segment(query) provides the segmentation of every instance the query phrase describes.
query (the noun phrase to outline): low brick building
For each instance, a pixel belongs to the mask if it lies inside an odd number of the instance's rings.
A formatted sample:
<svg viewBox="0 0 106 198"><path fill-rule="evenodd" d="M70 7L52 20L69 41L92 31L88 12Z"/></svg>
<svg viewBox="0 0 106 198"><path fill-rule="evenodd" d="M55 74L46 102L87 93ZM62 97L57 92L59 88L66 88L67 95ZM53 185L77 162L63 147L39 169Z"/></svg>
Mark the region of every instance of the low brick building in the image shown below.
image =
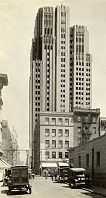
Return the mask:
<svg viewBox="0 0 106 198"><path fill-rule="evenodd" d="M71 163L73 163L74 167L81 167L86 168L87 172L92 180L94 184L104 186L106 187L106 134L104 135L99 137L92 140L85 144L72 148L69 149L69 158Z"/></svg>

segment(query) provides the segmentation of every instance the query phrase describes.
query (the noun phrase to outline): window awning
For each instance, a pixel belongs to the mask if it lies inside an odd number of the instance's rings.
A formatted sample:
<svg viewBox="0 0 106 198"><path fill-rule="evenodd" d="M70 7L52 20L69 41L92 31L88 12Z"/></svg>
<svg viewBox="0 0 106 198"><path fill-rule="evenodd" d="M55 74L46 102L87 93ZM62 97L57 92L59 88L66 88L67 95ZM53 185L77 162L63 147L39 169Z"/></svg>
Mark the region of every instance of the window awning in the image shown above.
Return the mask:
<svg viewBox="0 0 106 198"><path fill-rule="evenodd" d="M64 162L60 162L58 163L59 167L68 167L70 165L68 163Z"/></svg>
<svg viewBox="0 0 106 198"><path fill-rule="evenodd" d="M51 163L53 162L49 163L51 162L42 162L41 165L41 167L46 168L57 168L57 164L55 163Z"/></svg>

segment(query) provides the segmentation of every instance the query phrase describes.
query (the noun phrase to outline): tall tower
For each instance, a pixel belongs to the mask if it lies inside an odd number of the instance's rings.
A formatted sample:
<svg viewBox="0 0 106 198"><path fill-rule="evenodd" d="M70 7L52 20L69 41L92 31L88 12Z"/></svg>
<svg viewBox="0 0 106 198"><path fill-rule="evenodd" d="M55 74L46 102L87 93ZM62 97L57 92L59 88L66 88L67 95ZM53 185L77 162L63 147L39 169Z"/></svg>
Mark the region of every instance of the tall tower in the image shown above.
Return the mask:
<svg viewBox="0 0 106 198"><path fill-rule="evenodd" d="M32 42L32 64L36 87L35 85L34 89L38 92L35 92L35 100L37 99L37 101L39 96L40 98L39 102L40 102L39 106L41 111L55 111L55 12L53 8L51 7L43 7L45 8L40 8L38 11L35 23L34 38ZM38 108L38 103L37 106Z"/></svg>
<svg viewBox="0 0 106 198"><path fill-rule="evenodd" d="M69 112L69 8L65 6L61 5L62 6L57 6L55 12L55 21L56 27L55 25L56 39L56 111L59 112Z"/></svg>
<svg viewBox="0 0 106 198"><path fill-rule="evenodd" d="M90 109L91 107L91 101L92 95L91 86L92 80L91 61L91 56L89 53L89 35L86 27L77 25L70 28L70 106L72 107L72 111L75 107L79 108L83 108Z"/></svg>
<svg viewBox="0 0 106 198"><path fill-rule="evenodd" d="M40 99L40 111L49 111L54 112L52 111L61 112L69 112L69 96L69 82L69 8L62 5L61 6L57 6L55 9L51 7L47 7L41 8L38 11L35 23L34 38L32 41L31 62L31 76L34 74L33 78L35 78L35 82L37 86L37 88L35 85L34 90L39 89ZM35 93L35 99L36 97L36 93L38 97L38 92ZM38 108L38 103L37 106Z"/></svg>
<svg viewBox="0 0 106 198"><path fill-rule="evenodd" d="M62 113L69 112L69 8L62 5L55 8L51 7L44 7L39 9L35 20L34 37L32 43L30 66L30 91L29 89L30 96L29 101L30 99L30 124L29 122L30 128L30 142L29 142L32 152L31 154L33 159L35 158L35 151L36 137L38 136L35 131L37 125L39 120L39 116L41 112L58 112ZM36 160L31 160L34 162Z"/></svg>
<svg viewBox="0 0 106 198"><path fill-rule="evenodd" d="M80 108L91 108L91 56L89 53L89 41L87 28L83 26L74 26L69 29L69 8L63 5L60 5L55 8L51 7L47 7L41 8L38 11L35 22L34 37L32 41L30 73L30 144L32 160L32 167L39 167L41 159L46 159L46 155L52 161L53 152L55 152L55 159L59 158L60 156L59 152L61 152L61 156L65 156L66 149L65 144L72 146L73 143L71 141L73 137L73 128L69 129L72 124L70 121L72 115L75 107ZM61 122L61 127L64 126L61 130L62 131L61 140L59 140L59 136L58 121ZM62 145L60 150L58 150L58 146L60 141L62 141ZM68 131L67 140L65 138L65 130ZM69 128L65 128L65 121ZM52 136L52 131L56 135Z"/></svg>

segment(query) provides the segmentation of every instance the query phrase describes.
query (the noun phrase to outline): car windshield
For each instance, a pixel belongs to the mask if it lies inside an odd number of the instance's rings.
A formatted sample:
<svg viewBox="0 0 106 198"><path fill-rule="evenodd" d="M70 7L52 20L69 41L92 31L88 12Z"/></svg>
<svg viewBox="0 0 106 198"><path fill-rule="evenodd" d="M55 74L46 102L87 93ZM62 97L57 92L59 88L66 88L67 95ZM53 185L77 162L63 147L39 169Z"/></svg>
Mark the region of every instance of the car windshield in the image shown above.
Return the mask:
<svg viewBox="0 0 106 198"><path fill-rule="evenodd" d="M80 171L82 172L76 172L73 174L77 177L84 177L85 176L84 172Z"/></svg>

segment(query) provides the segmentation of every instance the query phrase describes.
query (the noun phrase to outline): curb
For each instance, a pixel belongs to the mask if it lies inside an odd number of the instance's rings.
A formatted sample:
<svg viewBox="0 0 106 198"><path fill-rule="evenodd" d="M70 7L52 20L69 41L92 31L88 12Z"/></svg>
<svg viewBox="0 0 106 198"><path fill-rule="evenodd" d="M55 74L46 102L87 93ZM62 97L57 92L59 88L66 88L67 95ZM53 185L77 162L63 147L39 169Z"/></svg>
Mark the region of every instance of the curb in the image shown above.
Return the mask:
<svg viewBox="0 0 106 198"><path fill-rule="evenodd" d="M101 196L106 197L106 194L101 193L94 191L94 194L100 195Z"/></svg>
<svg viewBox="0 0 106 198"><path fill-rule="evenodd" d="M84 189L90 192L101 196L106 197L106 193L104 194L101 192L96 191L94 186L89 186L91 187Z"/></svg>

